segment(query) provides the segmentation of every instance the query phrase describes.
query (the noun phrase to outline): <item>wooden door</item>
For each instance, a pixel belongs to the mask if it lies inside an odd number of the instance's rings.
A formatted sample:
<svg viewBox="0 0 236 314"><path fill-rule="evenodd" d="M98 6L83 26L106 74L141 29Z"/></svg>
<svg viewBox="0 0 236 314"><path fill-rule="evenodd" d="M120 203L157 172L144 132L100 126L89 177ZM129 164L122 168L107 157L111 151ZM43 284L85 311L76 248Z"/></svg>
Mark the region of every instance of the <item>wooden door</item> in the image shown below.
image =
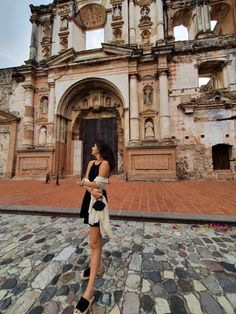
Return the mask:
<svg viewBox="0 0 236 314"><path fill-rule="evenodd" d="M110 145L114 153L117 163L117 145L118 141L117 134L117 118L104 118L100 119L82 119L80 134L81 134L81 139L83 142L83 175L85 174L88 163L93 157L91 154L91 149L97 139L100 139ZM114 171L115 173L117 170L117 166Z"/></svg>
<svg viewBox="0 0 236 314"><path fill-rule="evenodd" d="M219 144L212 147L213 163L213 169L216 170L223 170L230 169L229 152L229 145L223 144Z"/></svg>

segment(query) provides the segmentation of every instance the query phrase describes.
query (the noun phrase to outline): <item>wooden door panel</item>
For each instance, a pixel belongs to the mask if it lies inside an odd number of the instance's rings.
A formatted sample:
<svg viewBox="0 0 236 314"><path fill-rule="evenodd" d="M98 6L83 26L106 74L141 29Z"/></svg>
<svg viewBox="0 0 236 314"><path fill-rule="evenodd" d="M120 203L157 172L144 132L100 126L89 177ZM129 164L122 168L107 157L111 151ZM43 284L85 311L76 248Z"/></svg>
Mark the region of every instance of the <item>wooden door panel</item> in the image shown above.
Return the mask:
<svg viewBox="0 0 236 314"><path fill-rule="evenodd" d="M94 144L97 139L101 139L111 146L113 151L117 162L117 145L118 141L117 136L117 118L104 118L102 119L86 119L82 120L81 127L81 139L83 142L83 175L85 174L88 162L93 158L91 154L91 148Z"/></svg>

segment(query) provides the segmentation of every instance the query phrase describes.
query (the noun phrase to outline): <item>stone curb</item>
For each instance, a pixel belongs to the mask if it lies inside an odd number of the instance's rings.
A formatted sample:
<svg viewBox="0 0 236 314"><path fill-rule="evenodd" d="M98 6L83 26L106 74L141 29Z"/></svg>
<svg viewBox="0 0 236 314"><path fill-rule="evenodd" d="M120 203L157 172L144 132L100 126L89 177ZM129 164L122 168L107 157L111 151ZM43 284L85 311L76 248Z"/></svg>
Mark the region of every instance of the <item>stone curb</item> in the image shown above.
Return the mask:
<svg viewBox="0 0 236 314"><path fill-rule="evenodd" d="M236 216L232 215L225 215L203 214L195 214L177 213L153 212L139 211L117 210L110 210L110 215L111 219L116 219L144 221L159 221L174 222L195 223L193 222L202 223L213 222L220 223L224 223L236 225ZM78 216L80 209L78 208L53 208L41 206L34 206L12 205L0 205L0 213L29 214L47 215L70 216Z"/></svg>

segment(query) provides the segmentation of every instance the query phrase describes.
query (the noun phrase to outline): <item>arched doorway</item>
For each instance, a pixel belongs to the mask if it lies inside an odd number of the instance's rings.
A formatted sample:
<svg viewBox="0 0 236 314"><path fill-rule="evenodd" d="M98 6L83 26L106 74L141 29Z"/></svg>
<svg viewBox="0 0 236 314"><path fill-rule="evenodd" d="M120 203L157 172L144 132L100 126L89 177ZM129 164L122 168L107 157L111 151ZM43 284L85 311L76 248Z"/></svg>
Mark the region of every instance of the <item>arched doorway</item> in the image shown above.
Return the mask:
<svg viewBox="0 0 236 314"><path fill-rule="evenodd" d="M91 149L96 139L102 139L108 143L114 151L117 162L117 166L114 172L119 173L123 172L123 99L118 89L112 84L105 80L92 78L81 81L75 84L70 88L66 92L62 98L58 108L57 129L57 139L55 164L56 170L62 174L71 175L84 175L88 161L92 158L91 153Z"/></svg>

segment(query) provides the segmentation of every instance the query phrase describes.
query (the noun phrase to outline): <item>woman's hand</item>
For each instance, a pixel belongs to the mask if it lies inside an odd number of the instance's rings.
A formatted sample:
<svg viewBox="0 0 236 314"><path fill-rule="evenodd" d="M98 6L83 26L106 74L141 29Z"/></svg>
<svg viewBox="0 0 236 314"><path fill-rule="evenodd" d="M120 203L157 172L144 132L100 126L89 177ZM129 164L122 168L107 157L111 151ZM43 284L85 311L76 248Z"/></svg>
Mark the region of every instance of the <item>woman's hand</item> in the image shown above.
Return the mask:
<svg viewBox="0 0 236 314"><path fill-rule="evenodd" d="M83 187L84 181L84 180L80 181L76 183L81 187Z"/></svg>
<svg viewBox="0 0 236 314"><path fill-rule="evenodd" d="M102 193L98 191L94 191L94 189L91 193L97 200L98 198L102 197Z"/></svg>

